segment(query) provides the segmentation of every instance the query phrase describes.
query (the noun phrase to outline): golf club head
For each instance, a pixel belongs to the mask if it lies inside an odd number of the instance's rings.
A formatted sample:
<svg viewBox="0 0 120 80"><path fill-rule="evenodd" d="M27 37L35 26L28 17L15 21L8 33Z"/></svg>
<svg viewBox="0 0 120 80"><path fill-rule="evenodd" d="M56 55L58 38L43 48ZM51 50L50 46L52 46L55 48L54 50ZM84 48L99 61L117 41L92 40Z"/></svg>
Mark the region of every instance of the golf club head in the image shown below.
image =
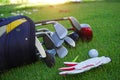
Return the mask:
<svg viewBox="0 0 120 80"><path fill-rule="evenodd" d="M77 31L81 30L81 28L80 24L77 19L73 17L70 17L68 18L71 23L73 27L73 30L74 28L76 32Z"/></svg>
<svg viewBox="0 0 120 80"><path fill-rule="evenodd" d="M66 36L67 36L68 31L66 30L68 29L64 28L64 26L60 24L59 24L57 21L54 25L55 30L59 38L62 39Z"/></svg>
<svg viewBox="0 0 120 80"><path fill-rule="evenodd" d="M43 59L48 67L50 67L50 68L54 66L55 64L55 57L47 52L46 53L46 57L44 58Z"/></svg>
<svg viewBox="0 0 120 80"><path fill-rule="evenodd" d="M63 46L61 46L57 48L56 51L58 55L60 58L64 58L68 53L68 50Z"/></svg>
<svg viewBox="0 0 120 80"><path fill-rule="evenodd" d="M55 47L60 47L64 41L64 39L60 39L58 36L56 32L54 32L51 36L52 39L54 43Z"/></svg>
<svg viewBox="0 0 120 80"><path fill-rule="evenodd" d="M46 55L45 51L37 37L35 37L35 45L38 51L42 58L45 58L46 56Z"/></svg>
<svg viewBox="0 0 120 80"><path fill-rule="evenodd" d="M89 24L80 24L81 26L81 30L76 32L78 33L80 38L81 38L82 41L87 41L88 42L92 40L93 35L92 30Z"/></svg>
<svg viewBox="0 0 120 80"><path fill-rule="evenodd" d="M79 36L77 32L73 32L68 35L68 36L74 40L75 42L79 40Z"/></svg>
<svg viewBox="0 0 120 80"><path fill-rule="evenodd" d="M64 38L64 39L67 44L73 47L75 47L75 43L73 39L67 36Z"/></svg>
<svg viewBox="0 0 120 80"><path fill-rule="evenodd" d="M54 49L55 47L54 43L50 36L47 34L44 36L43 37L44 44L46 48L47 49Z"/></svg>

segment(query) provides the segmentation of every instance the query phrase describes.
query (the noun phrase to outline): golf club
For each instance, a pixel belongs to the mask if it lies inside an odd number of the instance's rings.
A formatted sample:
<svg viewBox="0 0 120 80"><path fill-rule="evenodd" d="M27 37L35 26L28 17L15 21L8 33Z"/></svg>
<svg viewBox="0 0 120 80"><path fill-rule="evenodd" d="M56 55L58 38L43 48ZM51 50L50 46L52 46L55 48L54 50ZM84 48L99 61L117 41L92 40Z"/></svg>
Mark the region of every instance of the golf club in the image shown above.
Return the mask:
<svg viewBox="0 0 120 80"><path fill-rule="evenodd" d="M45 41L43 43L47 49L51 49L55 48L55 47L54 43L49 34L51 33L45 32L36 32L36 36L39 37L43 37L43 41Z"/></svg>
<svg viewBox="0 0 120 80"><path fill-rule="evenodd" d="M66 48L63 46L62 45L64 41L68 43L70 46L75 47L75 43L74 40L73 40L69 37L67 35L68 32L66 28L63 27L65 26L63 26L57 22L53 21L49 21L51 22L47 22L46 25L49 24L54 24L54 26L55 32L52 32L52 34L48 34L47 32L51 32L45 29L42 30L43 29L36 30L39 31L39 32L36 32L36 33L40 38L42 34L43 40L45 45L48 50L46 51L51 52L53 52L50 50L55 49L56 52L54 53L57 53L60 58L62 58L66 56L68 52ZM36 24L36 26L40 26L43 24ZM45 34L44 36L43 38L43 34ZM42 31L42 32L40 32L40 31ZM43 31L45 31L44 33ZM46 35L47 34L49 35Z"/></svg>
<svg viewBox="0 0 120 80"><path fill-rule="evenodd" d="M66 37L64 36L67 36L68 31L66 30L68 29L64 28L64 26L58 23L55 23L54 26L56 32L59 38L62 39Z"/></svg>
<svg viewBox="0 0 120 80"><path fill-rule="evenodd" d="M54 43L55 47L59 47L63 44L64 40L65 39L59 39L59 38L56 32L54 32L51 37Z"/></svg>
<svg viewBox="0 0 120 80"><path fill-rule="evenodd" d="M55 65L55 57L51 54L46 51L46 58L43 58L43 59L47 66L51 68L52 67Z"/></svg>
<svg viewBox="0 0 120 80"><path fill-rule="evenodd" d="M56 51L58 55L60 58L64 58L68 53L68 50L63 46L61 46L57 48Z"/></svg>
<svg viewBox="0 0 120 80"><path fill-rule="evenodd" d="M64 26L55 21L44 22L44 23L36 23L35 26L48 25L48 24L53 24L54 25L55 32L51 36L55 44L56 47L59 47L64 41L69 40L68 42L72 42L72 43L69 43L70 46L72 46L72 47L75 46L75 43L74 40L72 40L72 38L69 37L69 38L67 38L66 40L63 39L67 36L67 33L68 33L67 29L66 28L65 29ZM70 40L69 39L70 39ZM73 44L74 43L74 44ZM73 45L72 44L73 44Z"/></svg>
<svg viewBox="0 0 120 80"><path fill-rule="evenodd" d="M50 31L46 28L40 28L42 29L37 29L36 32L44 32L48 31L48 32Z"/></svg>
<svg viewBox="0 0 120 80"><path fill-rule="evenodd" d="M46 51L45 51L37 37L35 37L36 42L35 43L37 49L39 53L36 55L39 55L44 61L48 67L51 67L55 65L55 60L54 56ZM50 42L49 44L51 45Z"/></svg>
<svg viewBox="0 0 120 80"><path fill-rule="evenodd" d="M68 32L66 28L64 28L64 26L55 21L48 21L50 22L40 23L35 23L35 26L40 26L44 25L53 24L54 26L54 28L59 38L62 39L66 36ZM41 30L41 29L40 28L40 30ZM46 29L45 28L45 30L46 30Z"/></svg>
<svg viewBox="0 0 120 80"><path fill-rule="evenodd" d="M43 37L44 44L47 49L46 51L48 54L49 57L49 54L55 54L57 53L60 58L62 58L66 56L68 52L66 48L63 46L62 47L62 43L65 41L58 38L60 37L58 37L56 32L55 31L51 37L50 38L50 34L49 36L46 32L37 32L36 35L38 37ZM51 51L54 49L55 49L55 51ZM56 55L52 55L54 56ZM70 42L70 41L69 40L69 42ZM52 52L53 53L51 53L51 52ZM45 60L46 60L46 59L45 58ZM46 62L46 64L47 64L47 63Z"/></svg>
<svg viewBox="0 0 120 80"><path fill-rule="evenodd" d="M75 47L75 43L74 40L67 36L67 37L64 38L65 42L73 47Z"/></svg>
<svg viewBox="0 0 120 80"><path fill-rule="evenodd" d="M79 22L78 22L76 18L72 17L65 17L63 18L54 19L41 21L36 22L36 24L40 24L40 22L42 26L43 25L49 24L50 21L60 21L69 20L72 26L73 27L68 29L68 30L72 30L76 32L82 40L83 41L87 41L87 42L91 41L93 36L91 27L89 26L91 25L85 24L83 28L82 26L84 25L81 26ZM86 27L85 28L85 26L86 26Z"/></svg>
<svg viewBox="0 0 120 80"><path fill-rule="evenodd" d="M35 43L36 47L42 58L45 58L46 57L46 53L45 53L44 49L41 44L37 37L35 37Z"/></svg>
<svg viewBox="0 0 120 80"><path fill-rule="evenodd" d="M51 34L50 34L51 38L52 38L53 42L54 43L55 47L58 47L61 46L64 41L64 39L62 39L63 38L67 35L67 30L62 25L54 21L49 22L48 24L54 24L55 25L55 27L54 27L56 31ZM42 35L43 36L46 32L40 32L38 33L37 31L36 34L39 34L40 36ZM63 31L63 33L60 32L59 30L57 30L57 27L58 27L58 29L62 30ZM38 26L42 24L37 24L35 26ZM58 26L56 27L56 26ZM48 32L48 31L47 32ZM43 34L43 35L42 34ZM50 39L50 38L49 38ZM60 38L61 38L61 39ZM46 45L47 46L47 45Z"/></svg>
<svg viewBox="0 0 120 80"><path fill-rule="evenodd" d="M50 21L58 21L69 20L73 27L68 29L69 30L80 30L81 28L79 23L76 18L72 17L63 17L65 18L61 18L55 19L47 20L35 22L35 24L37 24L41 23L41 25L44 25L49 24Z"/></svg>

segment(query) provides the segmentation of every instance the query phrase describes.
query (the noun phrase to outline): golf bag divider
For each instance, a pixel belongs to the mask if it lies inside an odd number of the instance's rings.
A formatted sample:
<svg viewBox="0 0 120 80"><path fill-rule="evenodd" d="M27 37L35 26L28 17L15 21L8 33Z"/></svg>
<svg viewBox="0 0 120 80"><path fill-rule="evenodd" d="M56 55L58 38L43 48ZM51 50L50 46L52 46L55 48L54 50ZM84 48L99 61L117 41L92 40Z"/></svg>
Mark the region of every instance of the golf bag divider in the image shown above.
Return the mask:
<svg viewBox="0 0 120 80"><path fill-rule="evenodd" d="M0 71L5 70L3 69L8 69L13 67L18 66L25 64L28 64L33 62L36 61L35 42L35 25L31 19L25 16L18 15L20 16L15 16L2 19L0 22Z"/></svg>

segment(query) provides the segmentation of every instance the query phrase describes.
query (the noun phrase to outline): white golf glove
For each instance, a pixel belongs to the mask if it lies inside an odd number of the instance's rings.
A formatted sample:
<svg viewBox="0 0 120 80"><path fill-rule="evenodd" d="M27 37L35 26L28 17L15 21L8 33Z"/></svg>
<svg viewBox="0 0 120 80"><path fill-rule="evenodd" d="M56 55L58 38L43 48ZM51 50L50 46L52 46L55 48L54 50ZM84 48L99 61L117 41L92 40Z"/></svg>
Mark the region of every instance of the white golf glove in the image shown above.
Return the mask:
<svg viewBox="0 0 120 80"><path fill-rule="evenodd" d="M111 60L109 57L101 56L103 57L97 57L88 59L79 63L75 62L64 62L65 65L69 67L65 67L59 68L59 70L63 71L59 73L60 75L73 74L81 73L87 71L91 69L99 66L105 64L109 63Z"/></svg>

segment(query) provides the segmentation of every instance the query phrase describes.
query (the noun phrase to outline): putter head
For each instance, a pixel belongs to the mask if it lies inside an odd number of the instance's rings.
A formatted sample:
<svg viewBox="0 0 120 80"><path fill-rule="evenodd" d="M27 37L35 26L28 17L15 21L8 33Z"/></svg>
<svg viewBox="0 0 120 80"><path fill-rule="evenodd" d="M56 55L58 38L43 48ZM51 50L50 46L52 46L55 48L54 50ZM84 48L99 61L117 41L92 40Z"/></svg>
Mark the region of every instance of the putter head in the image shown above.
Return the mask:
<svg viewBox="0 0 120 80"><path fill-rule="evenodd" d="M77 19L73 17L70 17L68 18L72 25L75 30L77 31L81 30L81 28L80 24Z"/></svg>
<svg viewBox="0 0 120 80"><path fill-rule="evenodd" d="M68 29L64 28L64 26L60 24L59 24L57 21L54 25L55 30L59 38L62 39L66 36L67 36L68 31L66 30Z"/></svg>

